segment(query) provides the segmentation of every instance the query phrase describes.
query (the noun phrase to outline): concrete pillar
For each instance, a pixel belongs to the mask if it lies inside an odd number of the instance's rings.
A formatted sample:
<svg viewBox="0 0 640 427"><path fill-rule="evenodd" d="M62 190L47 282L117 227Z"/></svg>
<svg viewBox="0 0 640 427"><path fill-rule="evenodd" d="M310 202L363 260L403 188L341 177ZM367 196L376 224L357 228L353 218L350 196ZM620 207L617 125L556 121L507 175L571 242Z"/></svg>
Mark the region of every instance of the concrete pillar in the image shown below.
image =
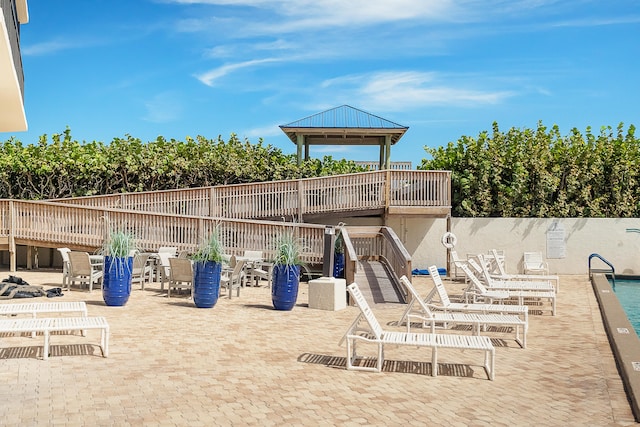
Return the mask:
<svg viewBox="0 0 640 427"><path fill-rule="evenodd" d="M332 311L337 311L346 308L346 279L330 277L320 277L322 278L312 280L308 282L308 298L309 308Z"/></svg>

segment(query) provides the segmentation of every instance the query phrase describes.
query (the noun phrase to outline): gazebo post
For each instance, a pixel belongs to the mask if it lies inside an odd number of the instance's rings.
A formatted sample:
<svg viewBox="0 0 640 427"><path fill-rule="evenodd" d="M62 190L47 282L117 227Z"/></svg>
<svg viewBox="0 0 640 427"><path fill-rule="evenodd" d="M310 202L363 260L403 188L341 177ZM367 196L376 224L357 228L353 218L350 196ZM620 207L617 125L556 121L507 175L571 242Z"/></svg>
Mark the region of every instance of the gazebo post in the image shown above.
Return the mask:
<svg viewBox="0 0 640 427"><path fill-rule="evenodd" d="M384 151L384 146L381 140L379 147L379 170L383 170L385 166Z"/></svg>
<svg viewBox="0 0 640 427"><path fill-rule="evenodd" d="M385 169L390 169L390 155L391 139L391 135L385 135Z"/></svg>
<svg viewBox="0 0 640 427"><path fill-rule="evenodd" d="M302 161L302 148L304 141L304 135L302 134L297 134L297 165L301 167Z"/></svg>

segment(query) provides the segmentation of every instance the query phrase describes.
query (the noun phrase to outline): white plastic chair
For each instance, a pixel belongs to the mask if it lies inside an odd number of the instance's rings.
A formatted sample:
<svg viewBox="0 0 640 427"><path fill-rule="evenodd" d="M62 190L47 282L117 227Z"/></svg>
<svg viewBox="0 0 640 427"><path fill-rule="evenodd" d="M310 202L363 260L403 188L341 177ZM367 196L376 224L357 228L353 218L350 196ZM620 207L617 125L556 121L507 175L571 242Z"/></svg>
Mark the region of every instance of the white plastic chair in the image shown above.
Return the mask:
<svg viewBox="0 0 640 427"><path fill-rule="evenodd" d="M151 282L151 277L153 273L153 267L149 263L149 253L136 253L133 257L132 279L132 283L141 283L141 289L144 290L145 282Z"/></svg>
<svg viewBox="0 0 640 427"><path fill-rule="evenodd" d="M157 266L160 276L161 286L161 290L163 290L165 281L170 277L170 269L171 271L170 260L172 258L176 258L169 252L158 252L158 257L159 263Z"/></svg>
<svg viewBox="0 0 640 427"><path fill-rule="evenodd" d="M178 248L176 247L161 247L158 249L158 253L167 253L174 257L177 257L178 253Z"/></svg>
<svg viewBox="0 0 640 427"><path fill-rule="evenodd" d="M71 251L68 252L69 260L69 275L67 283L67 290L70 290L71 284L75 285L76 281L82 284L87 284L90 292L93 290L94 283L99 284L103 276L102 265L92 264L88 252Z"/></svg>
<svg viewBox="0 0 640 427"><path fill-rule="evenodd" d="M231 267L228 269L223 270L220 283L222 287L223 286L227 288L228 298L231 299L233 289L237 289L237 296L240 297L240 289L244 284L245 278L245 274L244 270L245 262L244 260L236 261L235 256L232 256L229 263Z"/></svg>
<svg viewBox="0 0 640 427"><path fill-rule="evenodd" d="M173 288L177 289L181 289L185 288L190 290L190 297L192 293L193 275L193 268L191 260L182 258L170 257L169 259L170 269L169 276L168 293L167 297L170 297L172 287Z"/></svg>
<svg viewBox="0 0 640 427"><path fill-rule="evenodd" d="M523 261L524 274L548 274L548 266L546 262L543 257L541 252L524 252L524 263Z"/></svg>
<svg viewBox="0 0 640 427"><path fill-rule="evenodd" d="M62 259L62 281L63 289L66 285L68 291L69 264L69 256L68 254L71 250L68 248L64 247L62 248L57 248L61 255Z"/></svg>

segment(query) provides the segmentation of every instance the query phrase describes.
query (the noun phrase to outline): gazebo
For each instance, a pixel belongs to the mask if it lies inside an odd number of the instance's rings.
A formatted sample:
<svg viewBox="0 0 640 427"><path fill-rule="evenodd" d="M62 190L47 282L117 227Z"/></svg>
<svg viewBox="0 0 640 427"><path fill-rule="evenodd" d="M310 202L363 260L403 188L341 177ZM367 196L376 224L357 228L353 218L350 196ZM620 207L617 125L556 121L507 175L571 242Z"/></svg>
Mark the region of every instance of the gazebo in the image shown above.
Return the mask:
<svg viewBox="0 0 640 427"><path fill-rule="evenodd" d="M282 130L297 147L297 159L299 166L302 162L303 146L305 160L309 159L309 146L314 145L376 145L380 147L380 169L389 169L391 145L395 145L409 128L353 107L346 105L342 105L281 126Z"/></svg>

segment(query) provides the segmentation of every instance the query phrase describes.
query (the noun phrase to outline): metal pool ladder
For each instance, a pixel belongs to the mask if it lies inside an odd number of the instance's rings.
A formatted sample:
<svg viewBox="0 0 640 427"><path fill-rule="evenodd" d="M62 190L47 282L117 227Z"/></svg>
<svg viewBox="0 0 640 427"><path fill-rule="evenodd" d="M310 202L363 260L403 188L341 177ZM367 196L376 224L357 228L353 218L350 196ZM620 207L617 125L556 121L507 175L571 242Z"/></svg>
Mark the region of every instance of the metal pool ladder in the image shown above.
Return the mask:
<svg viewBox="0 0 640 427"><path fill-rule="evenodd" d="M592 253L588 259L589 277L591 277L594 272L599 273L610 273L612 278L613 286L615 286L615 269L613 265L603 257L596 253ZM597 269L591 267L592 259L597 258L606 264L610 268L601 268Z"/></svg>

